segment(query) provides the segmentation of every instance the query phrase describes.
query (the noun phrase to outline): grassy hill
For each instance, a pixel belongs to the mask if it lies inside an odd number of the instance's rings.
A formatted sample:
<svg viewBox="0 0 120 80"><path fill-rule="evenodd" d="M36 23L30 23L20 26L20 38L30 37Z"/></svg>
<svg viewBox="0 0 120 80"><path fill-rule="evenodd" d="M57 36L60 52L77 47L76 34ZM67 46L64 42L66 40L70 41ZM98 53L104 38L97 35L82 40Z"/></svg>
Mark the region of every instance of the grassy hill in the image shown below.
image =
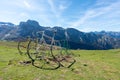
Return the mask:
<svg viewBox="0 0 120 80"><path fill-rule="evenodd" d="M56 70L42 70L38 68L34 67L30 64L20 64L21 61L25 61L30 59L26 57L28 56L26 55L24 55L22 56L18 54L17 45L17 43L13 42L0 42L0 80L120 80L120 49L110 50L72 50L72 51L77 62L70 68L60 68Z"/></svg>

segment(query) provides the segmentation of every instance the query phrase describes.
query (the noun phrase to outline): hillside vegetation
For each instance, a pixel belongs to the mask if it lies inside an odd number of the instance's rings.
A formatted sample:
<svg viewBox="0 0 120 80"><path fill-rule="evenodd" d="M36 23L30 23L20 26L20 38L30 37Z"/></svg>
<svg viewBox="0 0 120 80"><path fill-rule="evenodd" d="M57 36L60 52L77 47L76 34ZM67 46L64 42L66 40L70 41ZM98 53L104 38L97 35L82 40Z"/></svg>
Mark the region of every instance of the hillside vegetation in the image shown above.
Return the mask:
<svg viewBox="0 0 120 80"><path fill-rule="evenodd" d="M26 54L21 56L18 52L17 47L17 43L15 42L0 42L0 80L120 80L120 49L108 50L72 50L70 51L74 53L74 56L77 62L70 68L62 68L62 67L56 70L44 70L34 67L30 64L21 64L20 62L24 61L28 61L29 59Z"/></svg>

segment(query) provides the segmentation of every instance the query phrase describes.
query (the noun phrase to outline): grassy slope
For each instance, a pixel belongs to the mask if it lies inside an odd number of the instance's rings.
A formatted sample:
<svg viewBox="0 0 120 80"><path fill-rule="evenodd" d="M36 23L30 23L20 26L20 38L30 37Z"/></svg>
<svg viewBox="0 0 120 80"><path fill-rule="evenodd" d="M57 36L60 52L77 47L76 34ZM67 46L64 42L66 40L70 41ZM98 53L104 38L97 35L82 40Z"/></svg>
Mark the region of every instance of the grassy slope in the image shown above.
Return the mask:
<svg viewBox="0 0 120 80"><path fill-rule="evenodd" d="M18 53L16 43L12 42L0 42L0 80L120 80L120 51L119 49L113 50L79 50L71 51L75 54L75 58L77 61L70 69L66 68L62 68L55 70L43 70L33 67L31 64L27 65L19 64L19 62L25 60L30 60L24 55L25 56L20 56Z"/></svg>

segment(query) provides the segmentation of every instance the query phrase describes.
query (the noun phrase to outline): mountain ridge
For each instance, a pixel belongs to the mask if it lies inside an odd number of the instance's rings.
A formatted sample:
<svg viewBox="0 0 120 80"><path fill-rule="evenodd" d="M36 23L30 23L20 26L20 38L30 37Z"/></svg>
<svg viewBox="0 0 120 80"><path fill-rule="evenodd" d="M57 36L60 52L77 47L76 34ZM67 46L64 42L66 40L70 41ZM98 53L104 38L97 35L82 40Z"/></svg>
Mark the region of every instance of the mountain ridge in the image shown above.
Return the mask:
<svg viewBox="0 0 120 80"><path fill-rule="evenodd" d="M46 27L39 25L39 23L37 21L33 20L27 20L26 22L22 21L19 25L15 25L11 23L0 22L0 24L3 24L1 25L0 26L0 40L14 40L19 38L20 37L26 37L31 36L29 37L34 37L32 33L34 33L40 31L44 31L46 35L50 36L51 38L53 34L52 30L53 32L53 30L57 30L57 32L55 38L57 40L61 40L65 39L66 33L65 33L67 30L68 42L69 44L71 49L90 49L88 50L95 49L109 49L120 48L120 32L108 32L104 31L98 32L87 32L89 33L82 32L78 30L73 28L69 28L65 29L61 27L57 26L50 28L52 27ZM6 37L3 38L3 36L5 36L6 34ZM62 42L62 46L64 47L63 44Z"/></svg>

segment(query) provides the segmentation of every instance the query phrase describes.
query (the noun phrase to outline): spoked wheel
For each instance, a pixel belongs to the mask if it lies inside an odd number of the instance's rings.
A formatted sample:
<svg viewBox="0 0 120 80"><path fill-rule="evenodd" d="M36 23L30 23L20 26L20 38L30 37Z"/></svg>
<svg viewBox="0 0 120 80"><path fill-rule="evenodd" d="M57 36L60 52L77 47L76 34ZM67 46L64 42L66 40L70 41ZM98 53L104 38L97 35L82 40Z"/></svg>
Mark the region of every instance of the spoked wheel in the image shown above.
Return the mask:
<svg viewBox="0 0 120 80"><path fill-rule="evenodd" d="M20 55L25 54L26 54L27 47L28 43L28 41L19 41L18 43L18 47L17 47L20 54Z"/></svg>
<svg viewBox="0 0 120 80"><path fill-rule="evenodd" d="M61 54L56 56L56 57L60 63L62 67L70 68L76 61L73 57L73 53L69 51L67 50L69 49L63 49L65 48L62 49L61 47L61 50L59 54Z"/></svg>
<svg viewBox="0 0 120 80"><path fill-rule="evenodd" d="M55 61L57 60L51 56L50 57L50 52L44 48L47 46L44 44L38 44L35 42L31 40L31 42L30 40L28 44L27 51L28 56L32 61L32 65L38 68L45 69L51 69L51 70L59 68L60 66L59 62Z"/></svg>
<svg viewBox="0 0 120 80"><path fill-rule="evenodd" d="M38 52L36 52L36 48L37 44L35 41L30 40L28 43L27 50L28 57L32 60L35 60L37 55L38 55Z"/></svg>
<svg viewBox="0 0 120 80"><path fill-rule="evenodd" d="M52 70L56 69L60 67L60 63L54 59L52 58L54 57L47 57L45 58L40 60L40 59L34 61L33 64L35 67L43 69Z"/></svg>

